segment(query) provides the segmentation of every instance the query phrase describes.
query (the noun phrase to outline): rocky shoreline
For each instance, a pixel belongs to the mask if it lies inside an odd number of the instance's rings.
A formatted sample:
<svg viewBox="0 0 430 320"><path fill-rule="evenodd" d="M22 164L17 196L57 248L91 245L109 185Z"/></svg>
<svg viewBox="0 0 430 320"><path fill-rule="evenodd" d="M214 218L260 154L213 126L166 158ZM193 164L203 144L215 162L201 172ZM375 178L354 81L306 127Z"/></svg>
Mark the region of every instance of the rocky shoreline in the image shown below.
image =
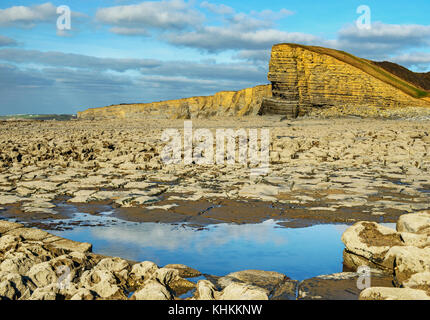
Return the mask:
<svg viewBox="0 0 430 320"><path fill-rule="evenodd" d="M272 218L333 223L354 223L362 220L395 223L401 214L430 209L428 198L430 190L430 163L427 156L430 140L427 121L394 121L345 119L281 121L277 118L253 118L192 121L195 128L208 128L212 131L222 128L269 128L271 133L270 154L270 173L250 180L250 165L164 165L160 157L165 143L161 142L162 131L166 128L177 128L183 131L184 121L135 121L131 123L124 121L0 123L0 140L2 147L0 155L0 209L2 217L27 222L61 219L69 217L68 208L75 206L86 212L102 212L109 205L116 216L126 220L146 222L184 222L202 225L217 223L253 223Z"/></svg>
<svg viewBox="0 0 430 320"><path fill-rule="evenodd" d="M52 235L43 230L24 227L22 224L0 220L0 300L190 300L293 300L314 299L337 300L355 299L370 300L430 300L430 211L401 216L397 224L397 231L371 222L360 222L349 228L341 238L345 245L344 266L354 271L330 275L324 275L299 282L277 272L250 270L235 272L222 277L201 274L198 270L179 264L170 264L161 268L151 261L133 262L116 257L107 257L92 253L92 244L77 242ZM371 287L361 291L358 286L361 274L357 272L357 268L364 265L370 266Z"/></svg>
<svg viewBox="0 0 430 320"><path fill-rule="evenodd" d="M270 151L270 173L252 180L249 175L250 165L164 165L160 155L164 145L160 138L165 128L183 129L183 121L146 121L0 122L0 213L2 219L16 220L39 229L29 229L22 225L1 221L0 237L0 295L14 299L175 299L183 298L246 299L344 299L396 297L423 297L428 261L423 265L413 257L427 257L429 249L425 231L412 229L386 230L377 223L399 222L423 210L429 210L430 174L428 121L352 119L304 119L289 121L268 117L195 120L192 127L214 130L221 128L269 128L271 136ZM175 265L160 267L150 262L136 263L117 258L104 257L91 253L91 246L56 237L44 231L57 220L70 218L76 208L80 211L96 215L110 208L112 216L128 221L147 222L186 223L198 227L219 223L254 223L276 218L283 227L301 227L319 223L333 223L356 224L344 234L345 262L348 273L317 277L298 282L282 274L260 271L245 271L221 277L206 276L202 279L189 277L200 273L187 267ZM388 288L377 292L375 288L360 292L356 286L358 276L355 269L362 264L370 265L376 286ZM58 271L59 266L68 266L73 276L71 287L58 289ZM412 261L406 273L399 266L400 261Z"/></svg>
<svg viewBox="0 0 430 320"><path fill-rule="evenodd" d="M393 282L396 288L372 288L364 290L360 295L360 299L368 300L389 299L398 299L415 300L430 299L430 211L404 215L400 217L395 230L370 222L359 222L345 232L342 239L346 247L344 254L344 264L352 270L364 265L378 269L385 273L393 276Z"/></svg>

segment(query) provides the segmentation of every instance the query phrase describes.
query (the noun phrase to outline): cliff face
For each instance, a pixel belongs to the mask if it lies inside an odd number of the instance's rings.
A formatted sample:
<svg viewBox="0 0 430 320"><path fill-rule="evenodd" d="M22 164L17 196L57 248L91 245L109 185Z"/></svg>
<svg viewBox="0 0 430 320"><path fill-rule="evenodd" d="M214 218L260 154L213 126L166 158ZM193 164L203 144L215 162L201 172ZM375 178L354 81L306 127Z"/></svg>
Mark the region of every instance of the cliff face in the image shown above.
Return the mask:
<svg viewBox="0 0 430 320"><path fill-rule="evenodd" d="M146 119L180 119L205 118L219 116L237 116L256 115L260 109L262 101L264 97L271 97L271 85L264 85L237 91L218 92L213 96L187 98L183 99L142 104L116 105L107 107L90 109L82 112L78 112L78 118L83 120L128 118L133 119L145 118Z"/></svg>
<svg viewBox="0 0 430 320"><path fill-rule="evenodd" d="M310 111L331 107L335 110L350 110L354 108L365 110L384 110L390 108L417 107L430 107L430 93L422 83L427 79L425 75L405 71L399 66L391 64L389 68L374 62L356 57L345 52L319 47L315 47L292 44L281 44L273 46L268 78L272 84L236 91L220 92L212 96L198 97L142 104L117 105L101 108L90 109L78 113L78 118L83 120L124 118L137 119L179 119L206 118L218 116L241 116L261 114L281 114L293 118L306 114ZM389 71L394 68L396 72Z"/></svg>
<svg viewBox="0 0 430 320"><path fill-rule="evenodd" d="M292 117L306 113L310 108L321 107L345 107L349 106L360 107L415 107L430 106L427 98L417 99L410 94L426 95L426 93L416 89L408 83L394 75L378 69L366 60L357 58L342 52L323 48L309 47L287 44L282 44L273 46L268 78L272 83L272 98L263 100L262 113L281 113L293 116Z"/></svg>

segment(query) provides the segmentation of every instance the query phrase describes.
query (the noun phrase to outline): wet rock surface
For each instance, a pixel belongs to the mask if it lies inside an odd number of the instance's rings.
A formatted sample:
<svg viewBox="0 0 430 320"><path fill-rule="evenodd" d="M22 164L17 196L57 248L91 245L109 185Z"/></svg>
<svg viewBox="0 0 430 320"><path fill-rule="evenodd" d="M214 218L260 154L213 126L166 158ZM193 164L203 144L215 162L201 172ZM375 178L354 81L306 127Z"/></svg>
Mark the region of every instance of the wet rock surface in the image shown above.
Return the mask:
<svg viewBox="0 0 430 320"><path fill-rule="evenodd" d="M300 283L298 289L298 300L357 300L359 297L362 290L359 289L360 275L354 272L346 272L337 274L321 276L305 280ZM394 287L393 282L393 277L391 276L382 274L375 270L371 274L371 286L386 287Z"/></svg>
<svg viewBox="0 0 430 320"><path fill-rule="evenodd" d="M275 218L291 228L307 220L309 225L317 223L352 223L364 220L376 222L396 222L401 215L429 209L428 196L430 189L429 161L427 156L430 140L427 121L330 119L311 120L307 119L285 122L273 117L249 118L193 121L194 129L207 128L215 134L218 128L246 129L270 128L270 172L255 179L250 179L251 164L221 165L165 165L160 157L166 143L161 140L163 129L176 127L183 134L183 121L167 120L153 121L137 120L132 123L118 120L104 121L34 122L0 122L0 215L6 218L16 218L20 221L34 223L70 217L76 208L83 212L99 213L112 210L114 216L133 221L150 222L185 222L201 225L224 222L253 223Z"/></svg>
<svg viewBox="0 0 430 320"><path fill-rule="evenodd" d="M363 288L363 275L360 270L316 277L299 282L277 272L254 270L247 270L231 273L221 277L201 274L198 270L179 264L170 264L160 268L155 263L148 261L137 263L119 258L102 256L91 252L91 244L74 242L48 233L39 229L27 228L20 224L0 220L0 298L6 300L141 300L178 300L182 299L211 300L296 300L321 299L325 300L388 299L430 299L430 246L416 247L398 244L397 232L365 221L352 227L345 232L343 239L347 248L355 251L354 255L373 252L365 248L385 248L377 253L382 257L381 270L371 269L369 275L370 282ZM363 261L367 259L374 259L374 255L360 256ZM370 232L373 238L362 235ZM189 280L202 278L197 283ZM420 215L429 213L423 211Z"/></svg>
<svg viewBox="0 0 430 320"><path fill-rule="evenodd" d="M310 279L300 284L284 275L251 271L236 273L219 278L209 276L195 284L187 278L199 275L199 271L180 265L169 265L161 268L150 262L135 264L121 259L104 257L91 253L92 246L51 235L44 230L73 227L63 223L77 210L97 216L109 211L113 217L139 222L187 223L203 229L207 224L228 223L255 223L274 218L282 227L301 227L321 223L335 223L356 224L344 234L345 249L344 264L354 271L363 263L393 276L394 286L427 292L429 267L429 213L429 208L430 174L428 121L331 119L282 122L273 118L223 119L224 128L271 128L270 173L250 180L250 165L165 165L160 158L164 143L160 140L164 128L176 128L183 132L183 122L179 121L93 122L0 122L0 218L15 219L26 224L0 221L0 295L7 299L174 299L191 292L188 299L224 299L242 296L248 299L290 299L316 297L357 297L353 279ZM197 128L208 128L214 132L221 126L219 121L197 120L192 124ZM397 231L381 226L380 222L398 222ZM381 292L381 297L393 297L394 290ZM70 287L56 285L69 277ZM336 280L338 289L327 290ZM77 226L86 222L73 221Z"/></svg>

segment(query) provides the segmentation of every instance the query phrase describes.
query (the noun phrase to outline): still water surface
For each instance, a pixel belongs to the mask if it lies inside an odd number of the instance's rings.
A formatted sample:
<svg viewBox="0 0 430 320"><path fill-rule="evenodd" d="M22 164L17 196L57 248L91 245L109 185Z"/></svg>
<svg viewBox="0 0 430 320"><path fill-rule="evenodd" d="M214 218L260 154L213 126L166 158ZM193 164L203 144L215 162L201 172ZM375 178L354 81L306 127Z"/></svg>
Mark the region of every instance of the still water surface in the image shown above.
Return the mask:
<svg viewBox="0 0 430 320"><path fill-rule="evenodd" d="M222 276L235 271L252 269L281 272L293 279L300 280L324 274L342 272L342 254L344 247L341 239L342 233L349 227L345 225L318 225L306 228L292 229L281 227L272 219L259 224L247 224L243 225L227 224L212 225L200 230L182 225L125 222L111 217L107 214L97 217L82 214L79 218L93 222L95 226L74 226L72 230L58 231L51 232L57 235L77 241L93 243L93 252L105 255L119 257L136 261L150 260L161 266L173 263L185 264L206 274ZM96 226L100 222L109 219L106 226Z"/></svg>

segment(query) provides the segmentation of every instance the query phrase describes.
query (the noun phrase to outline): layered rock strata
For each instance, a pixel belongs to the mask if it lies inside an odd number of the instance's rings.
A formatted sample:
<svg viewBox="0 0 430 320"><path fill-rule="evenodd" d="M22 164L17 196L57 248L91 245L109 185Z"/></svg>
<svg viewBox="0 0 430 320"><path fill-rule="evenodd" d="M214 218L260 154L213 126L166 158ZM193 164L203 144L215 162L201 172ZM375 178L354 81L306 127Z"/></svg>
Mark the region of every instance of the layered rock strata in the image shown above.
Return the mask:
<svg viewBox="0 0 430 320"><path fill-rule="evenodd" d="M285 114L292 117L306 114L314 108L325 107L343 107L347 106L388 108L399 107L430 107L429 103L423 99L415 98L392 85L381 80L365 71L366 67L373 72L383 72L378 69L374 70L366 60L347 55L350 60L356 62L356 66L336 58L329 53L341 53L330 49L309 47L290 44L280 44L274 46L272 50L268 79L272 84L272 93L273 97L264 99L261 114ZM400 86L410 87L402 79L390 74L382 74L381 76L387 77Z"/></svg>
<svg viewBox="0 0 430 320"><path fill-rule="evenodd" d="M107 107L90 109L82 112L78 112L78 118L82 120L109 119L180 119L203 118L222 116L237 116L256 115L260 109L263 97L271 97L271 85L262 85L256 87L244 89L239 91L231 91L219 92L212 96L207 96L187 98L182 99L142 104L137 104L115 105Z"/></svg>

